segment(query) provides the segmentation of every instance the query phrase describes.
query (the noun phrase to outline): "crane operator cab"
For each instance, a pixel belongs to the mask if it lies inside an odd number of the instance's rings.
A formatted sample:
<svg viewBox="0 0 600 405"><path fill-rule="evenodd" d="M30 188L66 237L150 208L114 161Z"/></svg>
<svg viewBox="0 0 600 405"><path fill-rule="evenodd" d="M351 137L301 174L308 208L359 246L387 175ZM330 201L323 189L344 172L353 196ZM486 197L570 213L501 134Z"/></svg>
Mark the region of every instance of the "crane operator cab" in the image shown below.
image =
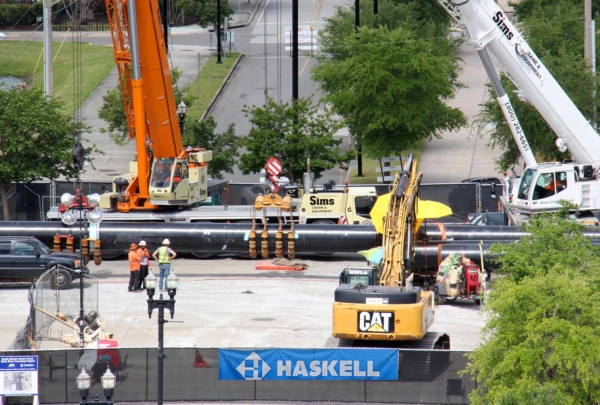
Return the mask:
<svg viewBox="0 0 600 405"><path fill-rule="evenodd" d="M528 168L522 174L516 197L516 204L519 211L530 213L559 210L561 206L560 201L565 200L579 205L581 210L591 210L600 200L600 191L595 180L593 165L583 165L550 163Z"/></svg>
<svg viewBox="0 0 600 405"><path fill-rule="evenodd" d="M155 159L152 167L149 192L150 196L151 204L158 205L189 205L204 201L207 197L207 167L206 163L212 159L212 151L201 150L201 151L197 150L187 150L181 153L179 157L175 158L165 158Z"/></svg>

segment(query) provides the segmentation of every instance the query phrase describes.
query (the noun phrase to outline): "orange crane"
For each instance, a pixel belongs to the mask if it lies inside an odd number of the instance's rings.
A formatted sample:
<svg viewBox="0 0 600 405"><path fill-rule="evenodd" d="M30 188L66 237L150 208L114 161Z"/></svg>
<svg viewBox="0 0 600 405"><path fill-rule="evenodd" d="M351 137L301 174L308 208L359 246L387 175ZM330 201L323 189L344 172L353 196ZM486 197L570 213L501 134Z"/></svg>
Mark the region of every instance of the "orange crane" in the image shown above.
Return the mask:
<svg viewBox="0 0 600 405"><path fill-rule="evenodd" d="M114 179L113 192L108 201L100 201L103 208L113 207L120 212L129 212L133 210L151 210L167 206L192 205L207 199L207 164L212 158L212 152L202 148L183 148L165 43L159 8L157 0L141 1L138 5L135 0L105 0L114 49L114 56L119 75L119 80L129 128L130 139L135 138L137 155L136 161L130 163L130 172Z"/></svg>

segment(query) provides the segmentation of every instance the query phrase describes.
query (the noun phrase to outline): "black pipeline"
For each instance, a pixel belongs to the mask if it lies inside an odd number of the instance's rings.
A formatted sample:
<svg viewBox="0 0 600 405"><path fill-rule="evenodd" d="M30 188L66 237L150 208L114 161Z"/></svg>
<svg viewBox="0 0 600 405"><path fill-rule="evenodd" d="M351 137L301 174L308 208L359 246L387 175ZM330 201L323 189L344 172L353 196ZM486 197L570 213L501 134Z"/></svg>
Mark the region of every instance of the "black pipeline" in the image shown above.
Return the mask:
<svg viewBox="0 0 600 405"><path fill-rule="evenodd" d="M442 240L444 232L447 239L469 241L490 240L494 241L501 240L517 240L526 235L527 232L520 231L518 227L510 226L482 226L472 225L450 224L443 225L443 233L437 224L427 223L422 225L417 235L417 240ZM591 239L600 239L600 231L590 230L584 230L582 233L587 237Z"/></svg>
<svg viewBox="0 0 600 405"><path fill-rule="evenodd" d="M129 222L116 222L108 221L99 225L98 234L104 251L128 250L130 243L145 240L150 250L160 246L163 239L168 238L176 251L203 252L227 252L236 253L249 252L248 235L252 225L245 223L171 223L167 222L155 223ZM373 227L369 226L294 225L296 253L356 252L378 246L377 233ZM71 235L75 238L75 246L79 246L79 224L69 228L60 222L20 221L0 221L0 236L34 236L50 247L56 234ZM278 224L268 226L269 240L269 250L275 253L275 240ZM284 225L284 252L287 245L287 235L289 231L289 225ZM255 231L260 235L264 226L258 223ZM260 256L260 241L258 247Z"/></svg>

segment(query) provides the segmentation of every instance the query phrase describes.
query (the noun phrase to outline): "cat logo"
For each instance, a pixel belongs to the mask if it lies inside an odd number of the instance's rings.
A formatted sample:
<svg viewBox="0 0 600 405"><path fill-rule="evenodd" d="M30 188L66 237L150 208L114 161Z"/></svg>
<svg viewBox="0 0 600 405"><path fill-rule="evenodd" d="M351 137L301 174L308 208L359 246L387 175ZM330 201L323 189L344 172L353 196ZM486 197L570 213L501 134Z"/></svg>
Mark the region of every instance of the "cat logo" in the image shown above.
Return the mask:
<svg viewBox="0 0 600 405"><path fill-rule="evenodd" d="M395 321L393 312L367 311L358 312L358 332L381 333L389 333L394 332Z"/></svg>

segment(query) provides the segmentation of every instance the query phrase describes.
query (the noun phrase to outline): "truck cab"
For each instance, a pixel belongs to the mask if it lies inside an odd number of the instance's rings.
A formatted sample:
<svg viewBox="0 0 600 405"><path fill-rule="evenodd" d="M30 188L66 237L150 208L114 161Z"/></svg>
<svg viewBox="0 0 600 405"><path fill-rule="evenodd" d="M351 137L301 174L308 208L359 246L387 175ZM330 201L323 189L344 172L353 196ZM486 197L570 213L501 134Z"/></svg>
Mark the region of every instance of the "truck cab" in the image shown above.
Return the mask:
<svg viewBox="0 0 600 405"><path fill-rule="evenodd" d="M319 223L338 223L354 225L365 224L372 224L370 213L377 199L377 194L374 187L345 187L338 189L327 189L321 192L306 194L302 197L299 208L299 221L302 224Z"/></svg>
<svg viewBox="0 0 600 405"><path fill-rule="evenodd" d="M522 174L516 195L515 202L518 210L525 213L556 211L561 208L560 201L565 200L578 205L582 211L596 209L600 203L600 189L595 179L593 165L584 165L552 163L547 163L534 167L528 167Z"/></svg>

